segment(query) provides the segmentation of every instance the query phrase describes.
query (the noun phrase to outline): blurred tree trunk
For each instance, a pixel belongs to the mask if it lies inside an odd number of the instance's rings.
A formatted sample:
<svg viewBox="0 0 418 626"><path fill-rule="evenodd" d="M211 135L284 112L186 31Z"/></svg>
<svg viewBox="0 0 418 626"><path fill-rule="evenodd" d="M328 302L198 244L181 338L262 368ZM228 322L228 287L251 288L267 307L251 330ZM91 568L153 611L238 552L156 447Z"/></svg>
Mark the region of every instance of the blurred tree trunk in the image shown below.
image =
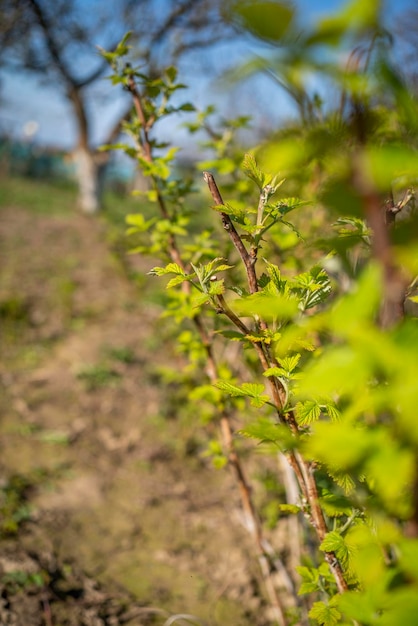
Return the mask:
<svg viewBox="0 0 418 626"><path fill-rule="evenodd" d="M85 146L78 146L73 154L75 165L76 178L78 185L78 206L83 212L91 214L95 213L100 210L102 203L103 180L106 163L98 163L97 155Z"/></svg>

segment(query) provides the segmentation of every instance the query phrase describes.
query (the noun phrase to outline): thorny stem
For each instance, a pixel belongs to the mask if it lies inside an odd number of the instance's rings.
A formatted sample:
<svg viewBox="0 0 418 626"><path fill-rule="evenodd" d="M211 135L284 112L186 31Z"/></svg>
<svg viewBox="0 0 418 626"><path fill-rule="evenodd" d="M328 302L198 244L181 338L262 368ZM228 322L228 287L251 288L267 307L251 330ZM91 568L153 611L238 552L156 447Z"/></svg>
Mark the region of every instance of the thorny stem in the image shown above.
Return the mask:
<svg viewBox="0 0 418 626"><path fill-rule="evenodd" d="M285 567L269 545L264 535L252 498L251 489L245 474L242 463L234 447L233 432L229 413L224 410L220 417L220 429L229 464L232 468L238 484L243 508L247 522L248 528L255 541L261 571L269 598L274 612L275 618L279 626L286 626L287 622L281 601L272 577L274 570L281 572L285 580L287 589L293 596L297 605L298 599L292 582L288 576ZM136 87L134 79L130 77L128 87L132 95L134 106L142 127L142 135L139 140L146 159L150 164L153 160L152 147L148 132L148 127L143 108L141 96ZM206 372L210 381L215 384L219 377L211 339L199 315L194 315L193 321L206 352ZM170 233L167 250L172 261L185 271L186 268L182 258L174 235ZM166 205L155 178L151 177L154 183L157 194L157 200L161 213L166 220L170 217ZM186 281L182 283L183 293L190 294L191 285ZM239 236L231 222L232 228L236 235L236 241L241 243L241 251L246 251ZM257 284L253 270L255 288Z"/></svg>
<svg viewBox="0 0 418 626"><path fill-rule="evenodd" d="M255 268L255 264L257 260L256 252L252 250L252 254L249 254L241 238L236 230L230 217L225 213L221 211L221 216L224 229L227 231L243 262L246 269L250 293L256 293L258 290L258 286ZM212 173L204 171L203 177L208 186L215 203L219 206L224 204L223 200Z"/></svg>
<svg viewBox="0 0 418 626"><path fill-rule="evenodd" d="M322 542L328 531L322 509L319 502L319 497L312 464L308 463L298 452L289 451L286 456L297 477L301 491L309 506L309 513L310 521L316 532L319 541ZM224 227L240 255L246 269L250 292L255 294L258 290L258 286L255 268L256 253L252 258L248 253L229 216L221 211L221 216ZM299 437L299 430L293 411L286 411L284 403L283 388L276 377L270 375L268 379L272 396L280 421L286 423L294 436ZM342 593L348 589L343 570L334 552L326 552L325 556L337 585L338 591ZM242 321L235 315L221 294L218 298L221 311L246 335L252 334ZM268 350L264 350L259 342L252 342L264 371L277 364L270 356ZM204 172L203 177L216 204L223 205L223 200L212 174ZM263 328L267 328L265 322Z"/></svg>

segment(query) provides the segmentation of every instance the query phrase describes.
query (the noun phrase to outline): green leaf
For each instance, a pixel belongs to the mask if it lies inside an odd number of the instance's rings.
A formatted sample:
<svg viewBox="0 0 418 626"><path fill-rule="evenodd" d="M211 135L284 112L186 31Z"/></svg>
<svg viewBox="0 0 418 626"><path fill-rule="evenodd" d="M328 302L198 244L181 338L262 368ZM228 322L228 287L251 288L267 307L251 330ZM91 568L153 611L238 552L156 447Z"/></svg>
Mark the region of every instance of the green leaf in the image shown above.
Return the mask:
<svg viewBox="0 0 418 626"><path fill-rule="evenodd" d="M310 568L303 566L297 566L296 569L302 580L302 583L298 591L298 595L302 595L316 592L316 591L320 590L320 578L318 569Z"/></svg>
<svg viewBox="0 0 418 626"><path fill-rule="evenodd" d="M165 71L166 75L170 81L171 82L173 83L176 80L178 72L176 67L174 66L169 66Z"/></svg>
<svg viewBox="0 0 418 626"><path fill-rule="evenodd" d="M352 506L349 500L345 496L329 493L320 498L320 503L325 514L329 517L334 517L349 516L352 512Z"/></svg>
<svg viewBox="0 0 418 626"><path fill-rule="evenodd" d="M330 326L337 333L342 336L347 336L354 332L357 333L359 327L364 328L366 323L374 320L377 311L382 299L382 283L381 268L376 264L370 263L366 269L361 275L354 290L343 298L338 301L332 311L330 317Z"/></svg>
<svg viewBox="0 0 418 626"><path fill-rule="evenodd" d="M263 372L263 376L268 377L274 376L279 377L283 375L283 369L279 367L272 367L267 369Z"/></svg>
<svg viewBox="0 0 418 626"><path fill-rule="evenodd" d="M334 626L340 622L342 616L339 610L332 606L328 605L323 602L315 602L309 612L309 618L316 620L317 623L322 626Z"/></svg>
<svg viewBox="0 0 418 626"><path fill-rule="evenodd" d="M252 398L251 403L254 406L258 408L262 406L271 399L264 392L265 390L264 385L255 383L243 383L241 387L232 384L227 381L218 380L215 384L217 388L234 397L247 397Z"/></svg>
<svg viewBox="0 0 418 626"><path fill-rule="evenodd" d="M349 346L330 347L317 361L312 361L306 368L300 386L300 393L309 397L323 398L332 397L336 394L341 397L357 395L359 389L366 389L373 374L373 365L367 352L362 345L356 351Z"/></svg>
<svg viewBox="0 0 418 626"><path fill-rule="evenodd" d="M272 175L265 175L259 168L256 163L255 157L251 154L247 153L244 157L242 168L245 174L256 183L261 191L266 185L270 183L272 179Z"/></svg>
<svg viewBox="0 0 418 626"><path fill-rule="evenodd" d="M192 112L196 110L196 109L192 103L187 102L178 107L178 109L179 111Z"/></svg>
<svg viewBox="0 0 418 626"><path fill-rule="evenodd" d="M275 265L265 260L267 273L272 283L276 289L278 293L284 294L286 290L287 283L287 279L282 279L280 269Z"/></svg>
<svg viewBox="0 0 418 626"><path fill-rule="evenodd" d="M149 274L154 275L160 276L172 273L185 277L186 275L183 269L176 263L169 263L164 267L160 267L156 266L149 271Z"/></svg>
<svg viewBox="0 0 418 626"><path fill-rule="evenodd" d="M240 1L236 1L233 6L233 13L243 27L259 38L271 42L276 42L280 41L288 29L292 21L294 14L293 8L284 2L262 1L248 0L244 2Z"/></svg>
<svg viewBox="0 0 418 626"><path fill-rule="evenodd" d="M318 420L321 414L321 408L317 401L309 400L304 402L298 402L295 407L295 412L297 420L299 425L303 426L308 425Z"/></svg>
<svg viewBox="0 0 418 626"><path fill-rule="evenodd" d="M348 568L350 556L350 551L348 546L345 541L343 536L336 531L330 531L325 537L320 546L320 550L327 552L333 552L341 563L344 568Z"/></svg>
<svg viewBox="0 0 418 626"><path fill-rule="evenodd" d="M279 504L279 510L284 513L293 514L298 514L302 510L300 506L292 504Z"/></svg>
<svg viewBox="0 0 418 626"><path fill-rule="evenodd" d="M243 341L246 337L241 333L237 331L229 330L219 330L215 332L221 335L230 340L231 341Z"/></svg>
<svg viewBox="0 0 418 626"><path fill-rule="evenodd" d="M223 279L221 280L217 280L210 283L209 290L209 294L212 296L224 294L225 290L224 280Z"/></svg>
<svg viewBox="0 0 418 626"><path fill-rule="evenodd" d="M367 155L364 166L378 188L382 190L388 190L393 180L402 176L407 183L416 179L416 174L418 167L418 152L410 148L404 144L387 144L382 146L370 146L367 150Z"/></svg>
<svg viewBox="0 0 418 626"><path fill-rule="evenodd" d="M186 281L190 280L190 277L186 276L182 274L183 275L178 275L169 280L169 281L166 286L166 289L169 289L179 285Z"/></svg>
<svg viewBox="0 0 418 626"><path fill-rule="evenodd" d="M279 214L277 215L283 216L297 208L309 204L307 201L303 201L295 197L290 198L282 199L273 206L268 205L268 208L270 208L270 213L273 215Z"/></svg>
<svg viewBox="0 0 418 626"><path fill-rule="evenodd" d="M222 205L216 205L212 206L213 209L219 212L229 215L232 219L240 224L244 224L247 217L246 210L241 206L235 206L229 203Z"/></svg>
<svg viewBox="0 0 418 626"><path fill-rule="evenodd" d="M325 464L332 472L337 471L344 472L356 468L369 456L378 442L375 437L374 433L349 421L333 422L334 423L320 421L315 424L312 435L305 443L307 453L313 458L320 462Z"/></svg>
<svg viewBox="0 0 418 626"><path fill-rule="evenodd" d="M280 444L280 447L287 447L289 443L293 444L293 440L287 428L280 424L276 424L267 418L258 418L258 421L253 421L237 432L246 437L256 439L262 442L271 442Z"/></svg>
<svg viewBox="0 0 418 626"><path fill-rule="evenodd" d="M293 371L297 366L300 360L301 356L299 353L292 356L287 357L283 357L280 362L281 367L289 373L293 372Z"/></svg>
<svg viewBox="0 0 418 626"><path fill-rule="evenodd" d="M298 313L298 305L296 299L291 299L281 295L272 296L259 292L246 297L232 301L230 306L237 314L245 317L256 316L266 320L285 320L293 318Z"/></svg>
<svg viewBox="0 0 418 626"><path fill-rule="evenodd" d="M138 233L146 232L156 223L157 219L153 218L149 220L145 220L144 216L141 214L128 214L125 219L126 223L131 227L127 229L127 235Z"/></svg>
<svg viewBox="0 0 418 626"><path fill-rule="evenodd" d="M340 421L341 419L341 413L335 406L335 405L327 403L320 408L325 411L328 414L332 421Z"/></svg>

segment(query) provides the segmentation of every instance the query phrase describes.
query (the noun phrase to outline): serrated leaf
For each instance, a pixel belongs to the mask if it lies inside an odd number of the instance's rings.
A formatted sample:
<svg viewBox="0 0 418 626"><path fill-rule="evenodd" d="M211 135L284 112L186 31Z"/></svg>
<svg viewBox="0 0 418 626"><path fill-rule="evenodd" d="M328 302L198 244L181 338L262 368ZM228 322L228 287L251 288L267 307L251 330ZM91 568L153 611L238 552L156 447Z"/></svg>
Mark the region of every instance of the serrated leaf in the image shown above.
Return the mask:
<svg viewBox="0 0 418 626"><path fill-rule="evenodd" d="M222 264L218 266L217 265L216 270L217 272L224 271L229 270L227 269L231 269L235 266L233 265Z"/></svg>
<svg viewBox="0 0 418 626"><path fill-rule="evenodd" d="M332 606L328 605L323 602L315 602L309 612L309 617L315 620L321 626L334 626L340 622L342 616L338 609Z"/></svg>
<svg viewBox="0 0 418 626"><path fill-rule="evenodd" d="M350 503L346 497L330 493L320 498L320 502L324 511L328 517L340 517L344 515L349 516L352 511L352 507Z"/></svg>
<svg viewBox="0 0 418 626"><path fill-rule="evenodd" d="M246 215L245 210L240 207L235 207L227 203L222 205L213 205L212 208L217 211L224 214L228 215L233 219L242 225L245 223Z"/></svg>
<svg viewBox="0 0 418 626"><path fill-rule="evenodd" d="M168 263L165 267L161 267L157 266L153 268L148 273L156 275L161 276L172 273L183 276L187 276L184 271L177 263Z"/></svg>
<svg viewBox="0 0 418 626"><path fill-rule="evenodd" d="M315 351L316 347L313 342L308 341L307 339L297 338L295 341L295 346L311 352Z"/></svg>
<svg viewBox="0 0 418 626"><path fill-rule="evenodd" d="M339 532L335 531L330 531L325 537L320 546L320 550L327 552L333 552L344 568L348 568L349 565L350 555L349 549L347 545L343 536Z"/></svg>
<svg viewBox="0 0 418 626"><path fill-rule="evenodd" d="M334 421L340 421L341 419L341 412L332 404L326 404L322 406L333 422Z"/></svg>
<svg viewBox="0 0 418 626"><path fill-rule="evenodd" d="M270 399L269 396L263 395L261 396L254 396L250 401L251 406L255 407L256 408L260 408L266 404Z"/></svg>
<svg viewBox="0 0 418 626"><path fill-rule="evenodd" d="M332 473L332 477L335 481L337 485L341 487L346 495L352 493L355 487L355 482L349 474L343 473Z"/></svg>
<svg viewBox="0 0 418 626"><path fill-rule="evenodd" d="M321 590L320 586L318 582L303 582L300 586L299 590L298 591L298 595L303 595L313 593L318 591Z"/></svg>
<svg viewBox="0 0 418 626"><path fill-rule="evenodd" d="M282 279L280 269L275 265L266 261L266 270L269 277L279 293L284 293L286 287L287 281L284 279Z"/></svg>
<svg viewBox="0 0 418 626"><path fill-rule="evenodd" d="M218 280L210 283L209 292L210 295L219 295L224 293L225 291L224 280Z"/></svg>
<svg viewBox="0 0 418 626"><path fill-rule="evenodd" d="M263 376L267 377L274 376L279 377L283 375L283 369L278 367L273 367L269 368L263 372Z"/></svg>
<svg viewBox="0 0 418 626"><path fill-rule="evenodd" d="M298 198L288 198L286 199L282 199L272 207L274 211L278 212L280 216L283 216L297 208L298 208L309 203L307 201L303 201Z"/></svg>
<svg viewBox="0 0 418 626"><path fill-rule="evenodd" d="M234 396L238 397L244 395L241 388L227 381L222 380L218 380L214 385L214 386L228 394L232 396Z"/></svg>
<svg viewBox="0 0 418 626"><path fill-rule="evenodd" d="M288 372L291 373L297 366L301 357L300 353L295 355L287 357L282 358L280 362L282 368Z"/></svg>
<svg viewBox="0 0 418 626"><path fill-rule="evenodd" d="M242 168L245 174L256 183L260 190L270 183L272 178L271 175L265 175L260 169L257 165L256 161L253 155L247 152L244 157L242 164Z"/></svg>
<svg viewBox="0 0 418 626"><path fill-rule="evenodd" d="M322 542L320 546L320 550L327 552L335 552L336 554L340 551L344 549L344 540L341 534L335 531L330 531L326 536Z"/></svg>
<svg viewBox="0 0 418 626"><path fill-rule="evenodd" d="M319 573L318 569L310 568L303 566L297 566L296 569L302 579L302 583L298 591L298 595L302 595L312 593L318 591L320 588L319 577Z"/></svg>
<svg viewBox="0 0 418 626"><path fill-rule="evenodd" d="M295 411L296 417L298 422L301 426L308 425L318 420L321 414L321 409L320 405L316 402L312 400L310 400L303 402L298 402L295 407Z"/></svg>
<svg viewBox="0 0 418 626"><path fill-rule="evenodd" d="M174 287L190 279L188 278L190 277L183 275L178 275L170 279L166 286L166 290Z"/></svg>

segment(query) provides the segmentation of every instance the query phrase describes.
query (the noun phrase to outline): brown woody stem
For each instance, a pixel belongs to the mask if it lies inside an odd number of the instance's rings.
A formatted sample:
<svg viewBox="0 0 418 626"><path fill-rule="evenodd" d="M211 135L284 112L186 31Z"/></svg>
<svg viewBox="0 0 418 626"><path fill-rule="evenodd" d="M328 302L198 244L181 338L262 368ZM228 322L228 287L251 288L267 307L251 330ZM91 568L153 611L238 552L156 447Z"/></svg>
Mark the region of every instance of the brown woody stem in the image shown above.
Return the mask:
<svg viewBox="0 0 418 626"><path fill-rule="evenodd" d="M224 411L220 417L220 425L222 438L229 464L233 471L239 487L241 502L248 524L250 531L256 546L261 571L266 589L271 603L275 618L279 626L286 626L287 622L279 595L274 582L271 551L265 549L267 545L251 494L251 488L247 480L241 460L234 447L233 430L228 412ZM128 84L133 100L135 109L142 126L142 136L140 140L145 157L150 164L153 160L152 151L152 145L149 138L147 122L145 116L141 97L137 89L133 78L131 77ZM204 325L200 315L195 315L193 321L206 352L207 362L206 370L209 380L213 383L219 379L218 370L213 350L212 340ZM184 270L186 269L174 235L170 234L168 242L168 251L170 258ZM169 219L169 214L164 199L159 190L157 182L153 177L154 184L157 192L157 199L161 213L165 219ZM232 228L241 245L241 252L249 256L231 221ZM280 568L283 573L285 569L279 558L275 556L274 562L276 569ZM299 600L289 578L290 590L297 606ZM186 281L181 284L185 293L190 293L191 285Z"/></svg>
<svg viewBox="0 0 418 626"><path fill-rule="evenodd" d="M255 293L258 291L258 287L255 269L255 264L257 259L255 254L251 255L248 252L230 217L226 213L221 212L222 223L224 228L228 233L244 264L247 274L250 293ZM217 206L225 205L213 176L210 172L203 172L203 177L208 186L208 187L213 199Z"/></svg>
<svg viewBox="0 0 418 626"><path fill-rule="evenodd" d="M301 491L309 506L309 515L311 523L315 530L319 541L322 542L328 532L323 512L319 502L318 492L312 465L304 459L299 452L289 451L286 456L296 475ZM240 255L246 269L250 293L258 292L258 286L255 268L256 254L252 257L248 253L229 216L221 211L223 225ZM299 429L293 411L284 412L285 404L285 391L280 381L274 376L269 376L268 379L273 400L280 421L286 423L294 436L299 437ZM348 587L342 568L333 552L327 552L325 556L335 580L340 593L346 591ZM240 331L249 336L251 332L238 316L228 306L223 296L219 295L217 299L220 309ZM277 364L271 357L267 346L263 346L257 341L252 342L264 371ZM218 206L224 204L223 200L212 174L204 171L203 175L213 199ZM267 329L267 325L264 321L262 328Z"/></svg>

